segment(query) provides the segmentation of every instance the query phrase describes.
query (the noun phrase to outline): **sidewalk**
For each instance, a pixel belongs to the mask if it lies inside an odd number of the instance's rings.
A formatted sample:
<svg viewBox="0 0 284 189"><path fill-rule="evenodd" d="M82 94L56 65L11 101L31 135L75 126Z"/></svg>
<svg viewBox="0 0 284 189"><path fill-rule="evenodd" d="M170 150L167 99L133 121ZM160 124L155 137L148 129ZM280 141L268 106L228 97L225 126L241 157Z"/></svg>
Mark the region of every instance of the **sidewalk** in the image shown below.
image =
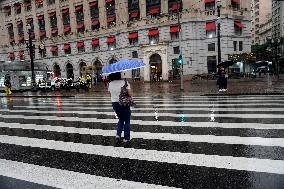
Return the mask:
<svg viewBox="0 0 284 189"><path fill-rule="evenodd" d="M277 77L269 76L262 76L261 78L257 78L253 79L249 78L233 79L228 81L228 92L218 92L218 87L215 80L206 80L184 81L184 91L180 91L180 81L168 82L147 83L139 82L130 82L132 88L135 96L163 96L186 95L190 96L211 95L239 95L252 94L256 95L267 94L284 94L284 75L282 75L278 81ZM31 97L56 97L61 96L61 97L84 96L100 96L108 94L107 89L102 82L100 83L88 92L83 91L83 90L79 93L74 90L70 92L63 91L47 92L33 92L15 93L11 96L18 97L24 97L22 96ZM6 96L2 92L1 97Z"/></svg>

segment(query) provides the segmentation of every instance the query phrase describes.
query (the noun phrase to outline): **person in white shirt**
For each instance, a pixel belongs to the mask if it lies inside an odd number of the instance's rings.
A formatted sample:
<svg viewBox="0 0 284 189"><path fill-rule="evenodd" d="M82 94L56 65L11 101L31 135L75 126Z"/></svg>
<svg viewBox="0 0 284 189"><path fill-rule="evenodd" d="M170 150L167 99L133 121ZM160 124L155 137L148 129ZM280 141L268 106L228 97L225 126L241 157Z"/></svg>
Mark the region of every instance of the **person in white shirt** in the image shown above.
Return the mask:
<svg viewBox="0 0 284 189"><path fill-rule="evenodd" d="M118 73L114 73L109 75L109 78L110 82L108 86L108 91L109 91L111 95L111 99L113 108L119 119L117 126L116 141L117 143L121 142L121 136L123 129L124 131L124 137L123 142L129 142L130 140L130 121L131 113L130 106L123 106L119 104L119 97L121 90L121 89L125 84L125 80L121 79L121 74L119 71ZM127 85L128 94L129 96L133 96L133 94L129 84L127 81L128 87Z"/></svg>

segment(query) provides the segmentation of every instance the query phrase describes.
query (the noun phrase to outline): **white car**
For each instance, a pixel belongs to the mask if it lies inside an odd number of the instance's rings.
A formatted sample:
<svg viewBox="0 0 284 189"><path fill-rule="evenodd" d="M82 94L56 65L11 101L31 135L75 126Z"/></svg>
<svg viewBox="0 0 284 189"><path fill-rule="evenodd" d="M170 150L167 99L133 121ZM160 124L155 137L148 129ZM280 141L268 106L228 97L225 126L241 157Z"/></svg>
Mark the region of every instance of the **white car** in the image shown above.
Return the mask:
<svg viewBox="0 0 284 189"><path fill-rule="evenodd" d="M59 88L60 87L60 83L55 81L56 80L49 80L47 81L42 81L39 85L39 89L42 90L50 90L54 91L54 90Z"/></svg>

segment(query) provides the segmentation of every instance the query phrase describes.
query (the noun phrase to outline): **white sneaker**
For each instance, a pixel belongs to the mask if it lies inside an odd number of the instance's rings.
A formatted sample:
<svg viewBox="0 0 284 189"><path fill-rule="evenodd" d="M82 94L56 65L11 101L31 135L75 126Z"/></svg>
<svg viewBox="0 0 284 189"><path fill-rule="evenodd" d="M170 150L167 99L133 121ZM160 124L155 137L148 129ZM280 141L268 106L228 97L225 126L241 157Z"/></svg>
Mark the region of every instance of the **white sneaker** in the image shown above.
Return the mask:
<svg viewBox="0 0 284 189"><path fill-rule="evenodd" d="M219 92L222 92L224 90L220 89L219 88Z"/></svg>
<svg viewBox="0 0 284 189"><path fill-rule="evenodd" d="M222 91L226 91L226 89L222 89Z"/></svg>
<svg viewBox="0 0 284 189"><path fill-rule="evenodd" d="M227 91L227 89L224 89L224 91Z"/></svg>

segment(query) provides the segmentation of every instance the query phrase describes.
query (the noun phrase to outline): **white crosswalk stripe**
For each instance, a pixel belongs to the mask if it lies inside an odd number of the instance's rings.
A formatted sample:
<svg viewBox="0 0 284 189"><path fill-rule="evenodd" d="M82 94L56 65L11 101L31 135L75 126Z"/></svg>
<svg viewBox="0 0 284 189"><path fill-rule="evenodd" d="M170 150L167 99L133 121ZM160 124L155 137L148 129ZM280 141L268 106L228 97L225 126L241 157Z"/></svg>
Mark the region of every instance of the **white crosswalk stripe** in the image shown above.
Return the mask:
<svg viewBox="0 0 284 189"><path fill-rule="evenodd" d="M265 188L268 181L277 183L272 188L281 188L284 181L284 138L284 96L279 95L267 96L248 96L214 97L197 96L169 97L136 97L137 106L132 108L131 133L131 142L129 146L115 145L115 126L117 122L108 96L92 97L58 98L38 98L16 99L10 102L1 99L0 122L0 150L5 153L0 153L0 175L46 186L61 188L182 188L207 187L198 179L207 179L210 172L212 179L207 180L208 184L214 188L222 187L216 180L226 177L231 182L238 182L240 188L246 187L249 181L243 181L248 174L255 176L255 187Z"/></svg>

